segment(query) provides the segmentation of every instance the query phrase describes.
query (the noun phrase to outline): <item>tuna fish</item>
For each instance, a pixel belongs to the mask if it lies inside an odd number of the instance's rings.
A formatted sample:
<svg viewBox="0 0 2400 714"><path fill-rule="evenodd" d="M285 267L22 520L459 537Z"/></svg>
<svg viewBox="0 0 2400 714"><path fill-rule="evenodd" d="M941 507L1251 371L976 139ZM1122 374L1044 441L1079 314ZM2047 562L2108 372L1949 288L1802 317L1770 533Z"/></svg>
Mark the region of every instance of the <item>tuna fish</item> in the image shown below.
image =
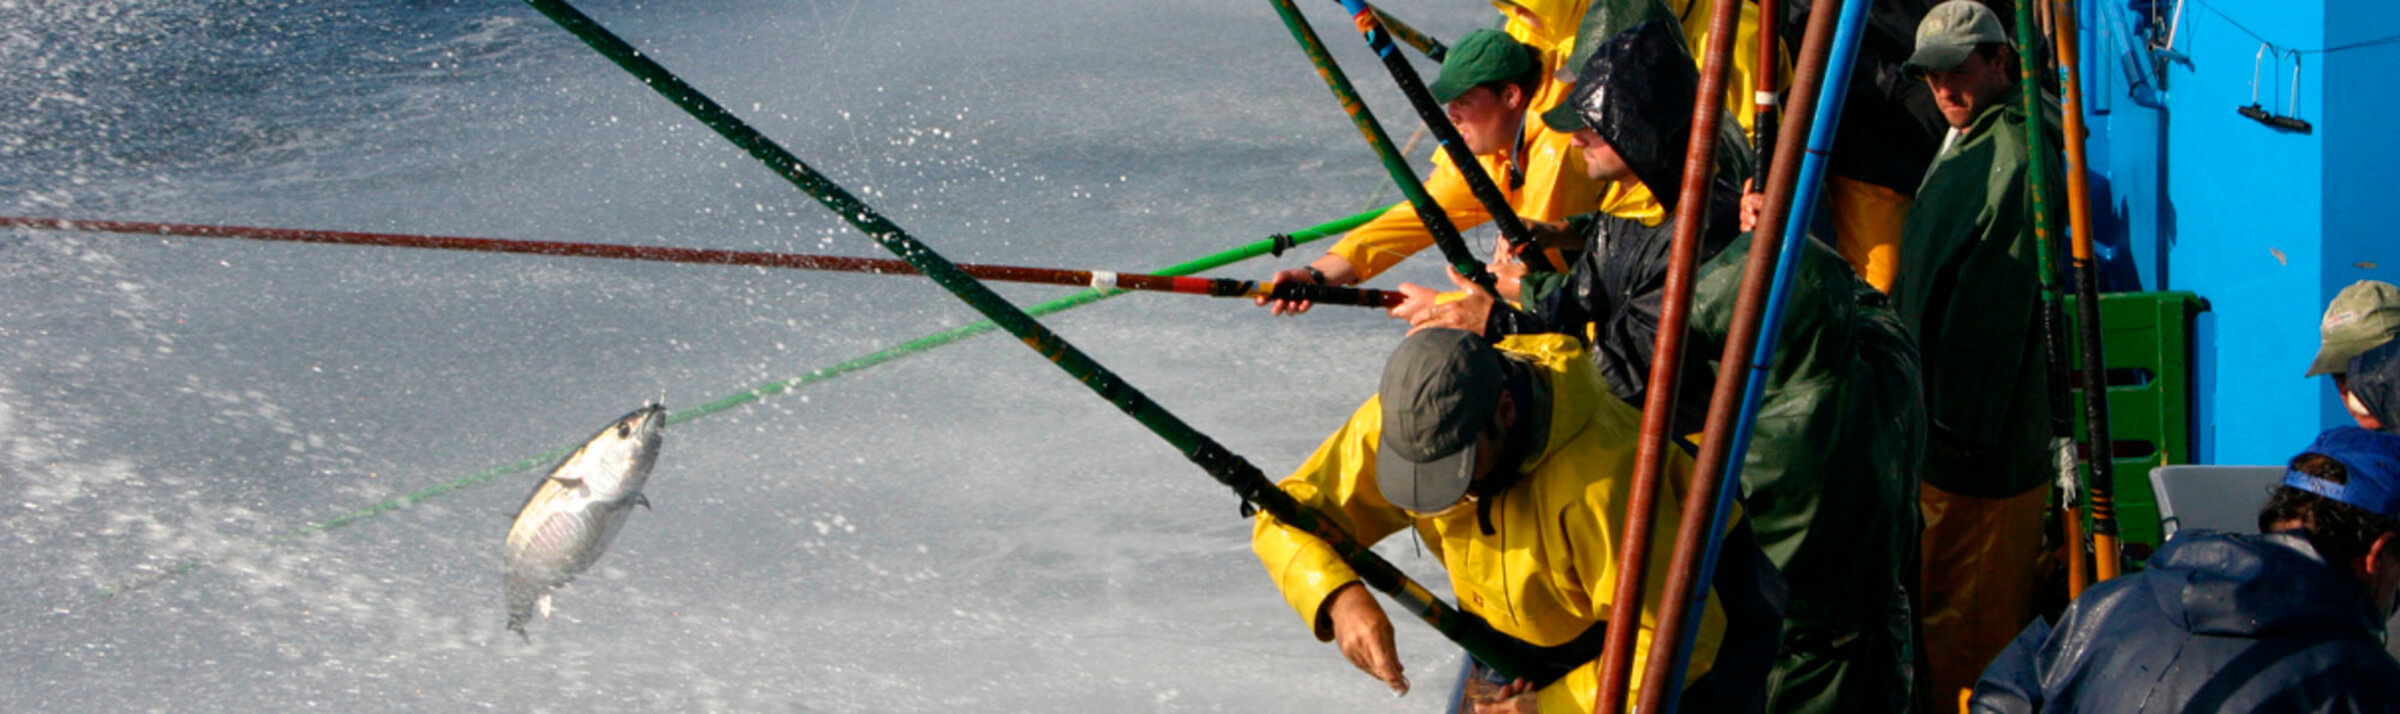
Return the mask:
<svg viewBox="0 0 2400 714"><path fill-rule="evenodd" d="M504 589L508 614L507 627L529 641L525 626L537 612L546 619L551 611L551 594L595 563L636 506L650 507L641 491L656 461L666 419L666 409L655 401L622 417L600 430L538 483L510 526L504 548Z"/></svg>

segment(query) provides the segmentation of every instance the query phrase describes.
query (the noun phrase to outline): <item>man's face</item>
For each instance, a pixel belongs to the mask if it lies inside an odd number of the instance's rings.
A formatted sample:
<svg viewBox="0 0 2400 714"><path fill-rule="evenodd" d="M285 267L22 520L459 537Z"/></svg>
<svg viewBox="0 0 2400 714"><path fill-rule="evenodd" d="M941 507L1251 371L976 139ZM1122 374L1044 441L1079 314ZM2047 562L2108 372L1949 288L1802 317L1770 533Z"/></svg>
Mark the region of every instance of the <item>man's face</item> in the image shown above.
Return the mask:
<svg viewBox="0 0 2400 714"><path fill-rule="evenodd" d="M1506 148L1512 143L1523 120L1525 100L1522 90L1514 85L1501 85L1501 89L1495 90L1493 85L1482 85L1473 88L1444 105L1447 114L1471 152L1477 155L1488 155Z"/></svg>
<svg viewBox="0 0 2400 714"><path fill-rule="evenodd" d="M1927 71L1924 76L1938 106L1948 124L1955 128L1965 128L1980 111L2003 99L2013 76L2002 61L1988 60L1980 53L1972 53L1957 66L1947 70Z"/></svg>
<svg viewBox="0 0 2400 714"><path fill-rule="evenodd" d="M1581 150L1588 178L1604 181L1617 181L1631 178L1633 173L1611 145L1599 136L1595 130L1586 127L1571 135L1571 144Z"/></svg>

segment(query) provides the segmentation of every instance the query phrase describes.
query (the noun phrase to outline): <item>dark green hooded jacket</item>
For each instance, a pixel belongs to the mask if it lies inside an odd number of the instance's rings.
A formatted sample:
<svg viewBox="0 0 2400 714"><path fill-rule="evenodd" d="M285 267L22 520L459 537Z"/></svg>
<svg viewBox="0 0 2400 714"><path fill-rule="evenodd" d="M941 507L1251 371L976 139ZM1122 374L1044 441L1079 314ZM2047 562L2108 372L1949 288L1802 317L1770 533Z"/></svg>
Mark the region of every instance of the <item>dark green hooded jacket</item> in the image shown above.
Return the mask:
<svg viewBox="0 0 2400 714"><path fill-rule="evenodd" d="M1778 342L1741 473L1746 512L1762 549L1782 573L1789 588L1782 653L1769 683L1768 712L1899 712L1908 705L1911 626L1903 573L1916 554L1918 468L1926 439L1915 346L1882 295L1857 277L1846 260L1813 238L1805 244L1787 294ZM1707 357L1707 374L1716 375L1752 238L1744 234L1700 269L1686 349Z"/></svg>

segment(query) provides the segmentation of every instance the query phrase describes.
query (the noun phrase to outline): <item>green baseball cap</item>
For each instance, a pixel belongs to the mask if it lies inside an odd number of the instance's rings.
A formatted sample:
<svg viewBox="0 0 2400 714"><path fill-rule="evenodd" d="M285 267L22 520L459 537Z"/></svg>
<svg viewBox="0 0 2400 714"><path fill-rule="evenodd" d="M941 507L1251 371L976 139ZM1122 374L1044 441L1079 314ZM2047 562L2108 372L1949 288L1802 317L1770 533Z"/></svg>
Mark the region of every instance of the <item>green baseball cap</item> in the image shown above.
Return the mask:
<svg viewBox="0 0 2400 714"><path fill-rule="evenodd" d="M1973 0L1950 0L1932 8L1918 26L1915 39L1915 50L1904 65L1911 70L1948 70L1956 67L1966 59L1978 45L1987 43L2010 44L1995 12Z"/></svg>
<svg viewBox="0 0 2400 714"><path fill-rule="evenodd" d="M1533 50L1500 31L1488 29L1480 29L1469 33L1452 45L1444 56L1438 77L1428 88L1438 102L1449 103L1476 86L1486 83L1516 79L1538 71L1539 62Z"/></svg>
<svg viewBox="0 0 2400 714"><path fill-rule="evenodd" d="M2377 280L2361 280L2341 290L2330 303L2321 322L2321 348L2305 377L2345 373L2352 358L2400 335L2400 287Z"/></svg>
<svg viewBox="0 0 2400 714"><path fill-rule="evenodd" d="M1428 329L1409 334L1390 357L1379 388L1383 421L1377 457L1377 481L1380 492L1392 505L1421 514L1439 511L1460 502L1473 481L1479 435L1489 426L1507 378L1503 355L1475 334L1455 329Z"/></svg>

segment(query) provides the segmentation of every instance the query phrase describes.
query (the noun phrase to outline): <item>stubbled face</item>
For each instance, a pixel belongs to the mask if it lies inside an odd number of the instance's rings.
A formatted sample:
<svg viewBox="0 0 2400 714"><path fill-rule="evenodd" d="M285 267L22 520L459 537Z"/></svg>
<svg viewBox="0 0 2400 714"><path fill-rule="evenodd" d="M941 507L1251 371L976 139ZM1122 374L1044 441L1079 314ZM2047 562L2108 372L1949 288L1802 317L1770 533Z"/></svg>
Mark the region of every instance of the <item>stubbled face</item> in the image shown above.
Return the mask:
<svg viewBox="0 0 2400 714"><path fill-rule="evenodd" d="M1988 60L1978 53L1971 54L1957 66L1947 70L1929 71L1923 74L1938 106L1948 124L1955 128L1964 128L1979 112L1999 101L2004 101L2012 75L2009 67L2005 66L2006 53L2001 53L2001 60Z"/></svg>
<svg viewBox="0 0 2400 714"><path fill-rule="evenodd" d="M1607 181L1631 180L1633 174L1623 159L1610 144L1599 136L1595 130L1586 128L1577 131L1571 137L1571 144L1581 150L1588 177L1596 180Z"/></svg>
<svg viewBox="0 0 2400 714"><path fill-rule="evenodd" d="M1448 118L1455 125L1468 148L1476 155L1489 155L1510 147L1523 120L1527 97L1516 85L1505 85L1497 91L1490 84L1472 88L1444 105Z"/></svg>

